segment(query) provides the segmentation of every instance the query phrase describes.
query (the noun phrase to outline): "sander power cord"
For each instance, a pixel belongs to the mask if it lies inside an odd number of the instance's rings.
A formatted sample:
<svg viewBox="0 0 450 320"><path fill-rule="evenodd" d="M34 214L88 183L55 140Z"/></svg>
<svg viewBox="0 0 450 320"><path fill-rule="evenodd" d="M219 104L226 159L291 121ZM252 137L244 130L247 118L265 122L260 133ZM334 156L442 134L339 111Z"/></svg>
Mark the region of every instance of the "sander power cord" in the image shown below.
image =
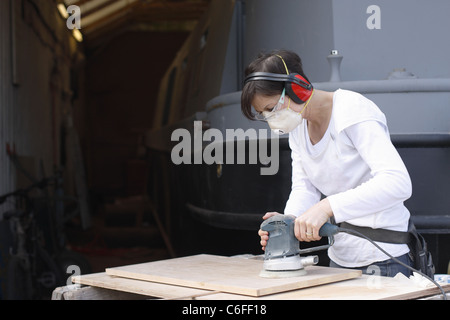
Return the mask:
<svg viewBox="0 0 450 320"><path fill-rule="evenodd" d="M357 231L345 228L337 227L337 233L342 232L354 235L365 239L372 243L374 246L390 258L399 264L409 269L410 270L419 274L430 281L441 291L443 298L443 300L447 300L447 297L445 292L438 282L437 282L433 279L419 270L415 269L408 265L404 263L387 252L371 239L361 233L357 232Z"/></svg>

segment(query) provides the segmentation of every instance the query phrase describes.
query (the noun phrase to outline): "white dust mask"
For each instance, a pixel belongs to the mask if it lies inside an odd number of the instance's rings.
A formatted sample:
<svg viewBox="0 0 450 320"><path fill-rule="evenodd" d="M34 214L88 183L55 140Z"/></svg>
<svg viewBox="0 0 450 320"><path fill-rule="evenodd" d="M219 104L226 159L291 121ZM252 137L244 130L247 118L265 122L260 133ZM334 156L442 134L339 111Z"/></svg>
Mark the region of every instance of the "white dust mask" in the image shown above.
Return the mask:
<svg viewBox="0 0 450 320"><path fill-rule="evenodd" d="M266 120L274 133L280 135L288 133L294 130L298 126L302 123L303 119L302 114L294 111L290 108L286 108L275 112L263 112L263 114L266 118Z"/></svg>
<svg viewBox="0 0 450 320"><path fill-rule="evenodd" d="M293 111L290 107L290 100L287 108L270 112L264 111L263 115L274 133L280 135L288 133L294 130L298 126L302 123L303 119L302 114L309 104L314 94L314 90L306 103L302 111L298 112ZM284 90L283 94L281 99L284 104ZM279 107L280 103L276 106Z"/></svg>

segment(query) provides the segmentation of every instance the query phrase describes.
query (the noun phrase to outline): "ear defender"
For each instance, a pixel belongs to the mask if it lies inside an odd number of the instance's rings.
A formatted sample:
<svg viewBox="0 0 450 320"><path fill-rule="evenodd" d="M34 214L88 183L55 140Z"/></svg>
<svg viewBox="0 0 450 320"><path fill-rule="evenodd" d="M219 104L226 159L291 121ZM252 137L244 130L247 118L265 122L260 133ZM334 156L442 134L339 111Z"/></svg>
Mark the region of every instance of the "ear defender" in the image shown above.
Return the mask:
<svg viewBox="0 0 450 320"><path fill-rule="evenodd" d="M312 94L313 90L312 86L305 78L298 74L292 74L289 76L294 77L294 81L288 80L285 84L286 92L291 99L298 104L302 104L308 101Z"/></svg>
<svg viewBox="0 0 450 320"><path fill-rule="evenodd" d="M311 83L299 74L295 73L291 74L289 72L286 64L283 58L279 55L277 55L282 61L285 67L286 71L286 75L274 73L262 72L256 72L249 75L245 78L244 84L248 83L247 82L260 80L273 81L285 82L285 88L288 95L295 103L300 104L306 103L311 96L313 92L313 87Z"/></svg>

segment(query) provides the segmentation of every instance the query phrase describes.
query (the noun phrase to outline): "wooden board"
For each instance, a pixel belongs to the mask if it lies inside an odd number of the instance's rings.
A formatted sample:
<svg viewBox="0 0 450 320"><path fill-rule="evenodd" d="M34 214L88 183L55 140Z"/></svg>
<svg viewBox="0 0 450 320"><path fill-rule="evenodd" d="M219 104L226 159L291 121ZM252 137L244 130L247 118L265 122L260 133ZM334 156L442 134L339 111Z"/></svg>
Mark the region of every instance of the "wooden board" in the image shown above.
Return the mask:
<svg viewBox="0 0 450 320"><path fill-rule="evenodd" d="M314 266L306 267L307 274L302 276L289 278L275 279L261 278L259 274L263 266L263 260L235 257L226 257L210 255L198 255L180 258L106 269L106 275L161 283L193 288L219 291L256 297L329 283L360 277L362 271Z"/></svg>
<svg viewBox="0 0 450 320"><path fill-rule="evenodd" d="M283 300L403 300L422 299L427 297L441 294L441 291L436 287L432 286L425 288L416 285L413 281L409 284L390 277L377 276L371 275L362 275L361 277L344 281L307 288L268 295L261 297L252 297L227 293L214 293L197 297L198 300L233 300L256 299ZM450 284L442 287L446 292L450 292Z"/></svg>
<svg viewBox="0 0 450 320"><path fill-rule="evenodd" d="M142 295L150 297L169 299L178 299L187 297L191 298L213 293L213 291L167 285L159 283L151 283L147 281L136 280L132 279L112 276L110 276L105 273L96 273L94 274L76 276L72 277L72 282L76 284L124 292Z"/></svg>

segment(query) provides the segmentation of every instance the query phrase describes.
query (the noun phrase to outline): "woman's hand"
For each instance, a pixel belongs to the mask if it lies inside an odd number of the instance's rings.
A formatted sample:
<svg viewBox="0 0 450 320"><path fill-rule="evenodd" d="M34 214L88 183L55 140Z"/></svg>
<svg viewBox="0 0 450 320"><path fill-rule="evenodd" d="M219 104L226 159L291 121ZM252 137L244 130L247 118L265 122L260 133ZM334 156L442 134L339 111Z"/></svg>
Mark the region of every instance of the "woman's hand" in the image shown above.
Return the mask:
<svg viewBox="0 0 450 320"><path fill-rule="evenodd" d="M306 211L295 220L294 232L297 239L304 242L317 241L321 239L319 235L319 231L322 226L333 216L333 213L330 205L328 199L325 198L321 201Z"/></svg>
<svg viewBox="0 0 450 320"><path fill-rule="evenodd" d="M264 251L267 244L267 242L269 238L268 232L260 229L258 232L258 234L261 238L260 244L261 242L262 250ZM275 212L268 212L263 216L263 220L266 220L273 216L280 214L281 213Z"/></svg>

